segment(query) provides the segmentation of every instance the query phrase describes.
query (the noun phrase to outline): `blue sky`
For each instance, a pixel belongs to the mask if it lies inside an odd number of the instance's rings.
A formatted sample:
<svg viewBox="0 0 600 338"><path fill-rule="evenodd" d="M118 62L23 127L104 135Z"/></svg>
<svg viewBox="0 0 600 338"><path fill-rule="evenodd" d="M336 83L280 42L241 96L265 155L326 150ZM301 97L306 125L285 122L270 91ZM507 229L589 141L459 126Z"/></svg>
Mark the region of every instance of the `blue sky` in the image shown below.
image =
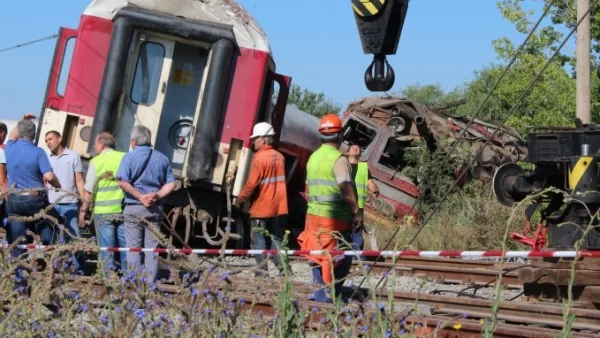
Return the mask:
<svg viewBox="0 0 600 338"><path fill-rule="evenodd" d="M371 94L364 86L363 75L372 58L363 53L349 0L240 0L241 4L257 19L269 37L278 72L292 76L294 83L318 92L322 92L344 107L352 100ZM525 38L516 32L511 23L502 18L494 0L411 0L397 54L388 58L396 73L396 81L392 92L410 84L424 84L439 83L448 91L473 77L473 71L497 60L490 40L507 35L517 44ZM17 118L25 112L39 113L43 98L54 45L53 39L0 54L0 100L2 104L0 118L9 119ZM80 15L89 1L77 0L45 1L8 1L0 13L0 49L57 33L59 26L77 28Z"/></svg>

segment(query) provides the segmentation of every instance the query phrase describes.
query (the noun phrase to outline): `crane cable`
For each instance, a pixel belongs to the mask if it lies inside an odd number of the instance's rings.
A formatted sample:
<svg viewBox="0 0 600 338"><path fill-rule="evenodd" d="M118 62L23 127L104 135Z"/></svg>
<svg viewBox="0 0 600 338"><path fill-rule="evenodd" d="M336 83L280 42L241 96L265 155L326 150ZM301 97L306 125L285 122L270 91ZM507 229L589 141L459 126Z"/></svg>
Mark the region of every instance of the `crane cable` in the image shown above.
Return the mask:
<svg viewBox="0 0 600 338"><path fill-rule="evenodd" d="M474 122L477 116L480 115L483 109L500 83L508 72L540 24L550 11L551 7L549 4L545 10L529 33L525 40L522 42L517 51L498 79L493 87L466 126L457 140L453 145L444 158L443 163L447 162L452 153L464 138L469 128ZM568 40L579 25L581 21L579 21L548 62L526 90L501 123L474 157L476 159L488 143L493 138L527 93L545 70L549 64ZM467 167L455 181L453 185L434 209L432 213L422 224L415 235L410 240L406 247L410 246L445 200L456 184L459 181L472 165L472 160ZM350 299L354 297L356 293L364 283L373 269L380 260L381 256L379 255L359 284L355 287ZM424 194L421 194L407 214L410 214L423 200ZM385 245L383 250L387 249L400 230L399 226ZM376 289L381 284L386 274L377 282ZM593 5L592 4L584 16L588 15ZM441 167L431 176L439 174ZM393 269L392 265L387 271Z"/></svg>
<svg viewBox="0 0 600 338"><path fill-rule="evenodd" d="M489 136L484 144L470 162L467 167L456 180L440 201L435 207L432 212L425 220L417 232L412 238L408 245L412 243L424 228L428 222L437 211L449 195L456 185L457 183L466 173L473 163L473 159L476 159L481 153L490 141L496 134L520 104L525 98L547 68L576 30L585 17L590 13L597 0L593 0L588 9L573 28L554 53L548 60L542 69L537 74L512 108L508 111L506 115L492 135ZM379 280L375 287L377 289L385 277L386 273ZM368 275L369 270L361 282L361 285ZM394 267L392 266L388 269L388 273ZM358 290L357 286L353 294Z"/></svg>
<svg viewBox="0 0 600 338"><path fill-rule="evenodd" d="M59 34L55 34L53 35L38 39L22 43L9 47L2 49L0 49L0 53L6 52L15 49L26 46L44 41L53 39L59 36L57 35Z"/></svg>
<svg viewBox="0 0 600 338"><path fill-rule="evenodd" d="M451 187L447 191L442 198L434 208L430 215L424 221L423 225L413 237L410 242L411 243L415 239L426 224L439 209L456 185L457 183L466 173L473 163L473 159L476 159L483 151L490 141L490 140L494 138L500 129L529 93L535 84L564 46L576 30L585 17L589 14L593 6L598 0L593 0L589 8L573 28L568 35L558 47L553 54L547 61L544 66L536 75L529 85L503 119L497 129L488 137L483 145L470 161L467 167L455 181Z"/></svg>

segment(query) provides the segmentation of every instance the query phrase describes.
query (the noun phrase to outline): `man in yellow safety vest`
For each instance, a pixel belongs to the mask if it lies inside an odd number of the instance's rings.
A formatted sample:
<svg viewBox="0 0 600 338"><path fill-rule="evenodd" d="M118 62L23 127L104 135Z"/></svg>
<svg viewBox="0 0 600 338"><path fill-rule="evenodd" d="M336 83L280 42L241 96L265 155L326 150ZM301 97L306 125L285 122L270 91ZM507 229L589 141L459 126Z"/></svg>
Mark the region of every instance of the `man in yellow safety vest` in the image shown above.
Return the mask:
<svg viewBox="0 0 600 338"><path fill-rule="evenodd" d="M358 201L359 213L364 219L364 210L368 195L369 194L376 197L380 194L377 186L373 181L367 162L360 161L360 157L362 151L359 145L351 145L348 151L348 159L352 169L352 179L356 187ZM364 224L361 224L355 228L352 236L354 250L364 250L364 240L363 236Z"/></svg>
<svg viewBox="0 0 600 338"><path fill-rule="evenodd" d="M124 196L124 192L119 187L119 182L114 178L119 168L122 158L126 153L114 150L115 140L111 133L103 132L95 138L94 149L97 156L90 161L84 187L85 192L79 217L79 223L83 225L86 212L93 201L93 219L98 240L99 247L126 247L125 240L125 234L122 215L123 209L122 205ZM99 254L106 271L113 267L113 254L103 251ZM127 271L126 252L120 252L120 267L122 271Z"/></svg>
<svg viewBox="0 0 600 338"><path fill-rule="evenodd" d="M319 127L322 145L311 155L307 165L308 206L304 231L298 236L298 242L302 250L351 250L342 244L336 237L341 235L346 242L350 243L353 225L361 223L355 190L350 176L351 170L349 162L338 149L341 144L342 136L342 124L340 118L334 114L328 114L321 119ZM335 296L339 294L345 278L350 270L352 256L335 257L332 261L329 255L310 255L313 277L316 283L328 287L317 290L314 295L314 299L319 302L329 302L333 301L326 294L332 282L334 283Z"/></svg>

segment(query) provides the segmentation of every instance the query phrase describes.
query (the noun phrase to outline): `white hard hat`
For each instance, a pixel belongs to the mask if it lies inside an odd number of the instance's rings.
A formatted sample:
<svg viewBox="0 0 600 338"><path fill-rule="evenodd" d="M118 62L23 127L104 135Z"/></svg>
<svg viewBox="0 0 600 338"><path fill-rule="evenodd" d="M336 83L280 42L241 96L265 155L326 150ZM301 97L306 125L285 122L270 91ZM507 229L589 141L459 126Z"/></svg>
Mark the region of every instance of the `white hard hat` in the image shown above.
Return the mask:
<svg viewBox="0 0 600 338"><path fill-rule="evenodd" d="M260 122L254 126L252 136L249 137L252 139L258 137L262 137L275 135L275 133L273 127L268 123L264 122Z"/></svg>

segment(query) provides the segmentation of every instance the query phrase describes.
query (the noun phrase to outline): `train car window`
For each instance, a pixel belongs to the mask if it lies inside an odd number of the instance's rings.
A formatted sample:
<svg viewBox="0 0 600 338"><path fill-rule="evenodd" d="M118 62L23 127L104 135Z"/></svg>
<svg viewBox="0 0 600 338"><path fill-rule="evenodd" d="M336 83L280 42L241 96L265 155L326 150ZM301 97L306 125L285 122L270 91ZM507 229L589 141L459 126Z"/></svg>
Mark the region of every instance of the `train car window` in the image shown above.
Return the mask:
<svg viewBox="0 0 600 338"><path fill-rule="evenodd" d="M165 53L163 45L152 42L144 42L140 47L133 84L131 92L131 101L137 104L148 105L152 105L156 100Z"/></svg>
<svg viewBox="0 0 600 338"><path fill-rule="evenodd" d="M267 76L264 85L261 101L259 108L258 122L265 122L272 123L272 116L273 110L275 105L276 97L274 93L274 87L275 83L271 78Z"/></svg>
<svg viewBox="0 0 600 338"><path fill-rule="evenodd" d="M404 157L405 149L411 145L411 141L400 141L393 138L389 138L383 151L379 159L378 163L395 171L397 170L401 170L405 167L407 163Z"/></svg>
<svg viewBox="0 0 600 338"><path fill-rule="evenodd" d="M286 181L290 181L289 180L294 170L297 163L298 157L299 156L286 152L288 151L279 150L282 155L284 156L285 162L285 169Z"/></svg>
<svg viewBox="0 0 600 338"><path fill-rule="evenodd" d="M75 41L76 43L76 37L71 37L66 40L64 53L63 54L63 60L62 60L58 79L57 83L56 92L59 96L64 97L66 89L73 55L74 51Z"/></svg>
<svg viewBox="0 0 600 338"><path fill-rule="evenodd" d="M354 119L350 119L346 124L344 128L343 137L344 142L351 145L355 144L360 146L363 151L372 143L375 138L376 134L376 130L371 128L364 124Z"/></svg>

